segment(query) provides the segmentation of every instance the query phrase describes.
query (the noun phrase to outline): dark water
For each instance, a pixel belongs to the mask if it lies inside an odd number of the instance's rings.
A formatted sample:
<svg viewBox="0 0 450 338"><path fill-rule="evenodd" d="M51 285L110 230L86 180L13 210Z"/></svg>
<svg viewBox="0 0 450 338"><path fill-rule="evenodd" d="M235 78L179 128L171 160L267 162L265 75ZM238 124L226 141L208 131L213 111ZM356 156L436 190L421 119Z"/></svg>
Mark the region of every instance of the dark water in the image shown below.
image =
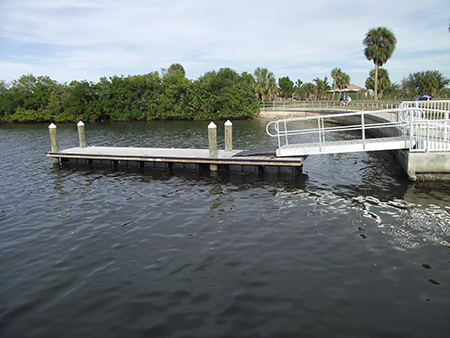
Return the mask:
<svg viewBox="0 0 450 338"><path fill-rule="evenodd" d="M51 160L44 156L49 147L47 125L1 125L0 130L0 281L0 337L215 337L447 337L450 333L450 183L410 183L390 153L363 153L310 156L305 162L303 172L292 180L257 176L182 172L175 175L168 171L122 172L53 167ZM185 122L87 124L86 129L88 145L171 147L207 147L207 123ZM264 132L265 121L236 121L233 132L235 150L276 145ZM77 146L77 137L75 125L58 125L59 148ZM219 122L219 136L224 129Z"/></svg>

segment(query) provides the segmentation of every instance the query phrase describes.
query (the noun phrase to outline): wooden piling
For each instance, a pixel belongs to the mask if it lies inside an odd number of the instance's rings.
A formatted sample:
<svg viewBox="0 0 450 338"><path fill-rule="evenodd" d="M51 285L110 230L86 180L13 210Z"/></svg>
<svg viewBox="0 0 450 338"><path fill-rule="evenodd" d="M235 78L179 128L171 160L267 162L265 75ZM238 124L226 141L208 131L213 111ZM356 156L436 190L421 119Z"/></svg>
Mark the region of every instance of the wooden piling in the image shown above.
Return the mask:
<svg viewBox="0 0 450 338"><path fill-rule="evenodd" d="M81 121L80 120L77 124L78 135L79 139L79 143L81 148L85 148L86 147L85 134L85 124Z"/></svg>
<svg viewBox="0 0 450 338"><path fill-rule="evenodd" d="M57 135L56 130L57 128L55 124L53 123L51 123L48 128L49 128L50 141L51 145L51 151L54 152L58 152ZM53 162L54 164L58 164L59 162L59 158L53 158Z"/></svg>
<svg viewBox="0 0 450 338"><path fill-rule="evenodd" d="M213 123L215 122L211 122L208 126L208 130L209 150L209 157L212 158L217 158L217 128L216 124ZM210 164L210 170L212 171L216 171L218 170L218 166L214 164Z"/></svg>
<svg viewBox="0 0 450 338"><path fill-rule="evenodd" d="M232 122L228 120L227 120L225 124L225 150L228 151L232 151Z"/></svg>
<svg viewBox="0 0 450 338"><path fill-rule="evenodd" d="M208 130L209 150L209 156L212 158L217 158L217 128L216 124L213 123L215 122L211 122L208 126Z"/></svg>

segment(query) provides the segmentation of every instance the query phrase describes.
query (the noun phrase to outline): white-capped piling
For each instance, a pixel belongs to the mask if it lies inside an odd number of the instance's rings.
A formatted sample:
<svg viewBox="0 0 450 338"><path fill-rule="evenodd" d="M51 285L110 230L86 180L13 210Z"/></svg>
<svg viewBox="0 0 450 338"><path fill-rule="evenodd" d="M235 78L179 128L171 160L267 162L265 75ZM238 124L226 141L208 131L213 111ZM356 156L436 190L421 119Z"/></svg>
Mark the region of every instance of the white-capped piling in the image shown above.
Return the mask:
<svg viewBox="0 0 450 338"><path fill-rule="evenodd" d="M232 151L232 122L229 120L227 120L224 125L225 125L225 150L228 151Z"/></svg>
<svg viewBox="0 0 450 338"><path fill-rule="evenodd" d="M51 150L52 152L56 152L58 151L57 136L56 132L57 126L53 123L51 123L48 128L49 128L50 140L51 146Z"/></svg>
<svg viewBox="0 0 450 338"><path fill-rule="evenodd" d="M211 122L208 126L208 130L209 150L209 157L212 158L217 158L217 127L215 123ZM210 170L215 171L217 170L217 165L211 164L210 166Z"/></svg>
<svg viewBox="0 0 450 338"><path fill-rule="evenodd" d="M79 142L80 147L82 148L86 147L85 134L85 124L81 121L80 120L77 124L77 126Z"/></svg>
<svg viewBox="0 0 450 338"><path fill-rule="evenodd" d="M51 151L53 152L57 152L58 151L57 136L56 129L57 131L57 126L53 123L51 123L48 127L49 131L51 147ZM54 157L53 159L53 163L59 163L59 159Z"/></svg>

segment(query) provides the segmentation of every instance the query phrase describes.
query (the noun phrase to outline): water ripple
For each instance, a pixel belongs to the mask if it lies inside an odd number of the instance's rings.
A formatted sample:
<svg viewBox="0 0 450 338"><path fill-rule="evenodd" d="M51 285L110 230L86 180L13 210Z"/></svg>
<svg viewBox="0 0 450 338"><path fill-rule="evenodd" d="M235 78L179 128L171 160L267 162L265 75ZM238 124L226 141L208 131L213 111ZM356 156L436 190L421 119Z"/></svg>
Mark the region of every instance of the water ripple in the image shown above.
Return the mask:
<svg viewBox="0 0 450 338"><path fill-rule="evenodd" d="M48 134L38 126L1 126L0 145L7 160L0 163L0 337L97 336L208 337L385 336L444 336L450 329L447 318L449 267L449 208L448 185L412 184L406 181L388 155L360 154L308 157L303 174L294 179L283 181L256 176L198 173L175 175L165 172L122 172L57 168L43 158L48 146ZM118 124L88 126L90 142L100 145L117 142L125 146L134 139L151 146L167 141L172 133L186 136L186 123ZM266 146L265 136L259 133L260 122L242 121L242 129L236 128L236 141L243 149L249 145L246 140ZM61 147L73 145L73 126L60 126ZM198 144L204 146L203 125L192 123ZM163 135L160 140L153 136L156 132ZM16 141L23 138L27 146Z"/></svg>

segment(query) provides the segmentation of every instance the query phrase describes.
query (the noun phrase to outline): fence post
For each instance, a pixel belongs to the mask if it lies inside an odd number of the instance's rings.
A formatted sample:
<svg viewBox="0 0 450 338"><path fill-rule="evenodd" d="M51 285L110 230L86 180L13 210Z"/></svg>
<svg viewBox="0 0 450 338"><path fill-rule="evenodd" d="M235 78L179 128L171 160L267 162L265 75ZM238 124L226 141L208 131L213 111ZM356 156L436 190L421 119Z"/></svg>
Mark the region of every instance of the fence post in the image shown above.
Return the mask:
<svg viewBox="0 0 450 338"><path fill-rule="evenodd" d="M58 150L57 138L57 134L56 132L57 126L53 123L51 123L48 127L49 131L51 147L51 151L53 152L57 152ZM55 158L54 156L53 161L54 162L52 163L57 164L59 163L59 158Z"/></svg>
<svg viewBox="0 0 450 338"><path fill-rule="evenodd" d="M228 119L225 123L225 150L228 151L232 151L232 122L229 120Z"/></svg>
<svg viewBox="0 0 450 338"><path fill-rule="evenodd" d="M77 126L79 141L80 147L82 148L86 147L85 134L85 124L81 121L80 120L77 124Z"/></svg>

